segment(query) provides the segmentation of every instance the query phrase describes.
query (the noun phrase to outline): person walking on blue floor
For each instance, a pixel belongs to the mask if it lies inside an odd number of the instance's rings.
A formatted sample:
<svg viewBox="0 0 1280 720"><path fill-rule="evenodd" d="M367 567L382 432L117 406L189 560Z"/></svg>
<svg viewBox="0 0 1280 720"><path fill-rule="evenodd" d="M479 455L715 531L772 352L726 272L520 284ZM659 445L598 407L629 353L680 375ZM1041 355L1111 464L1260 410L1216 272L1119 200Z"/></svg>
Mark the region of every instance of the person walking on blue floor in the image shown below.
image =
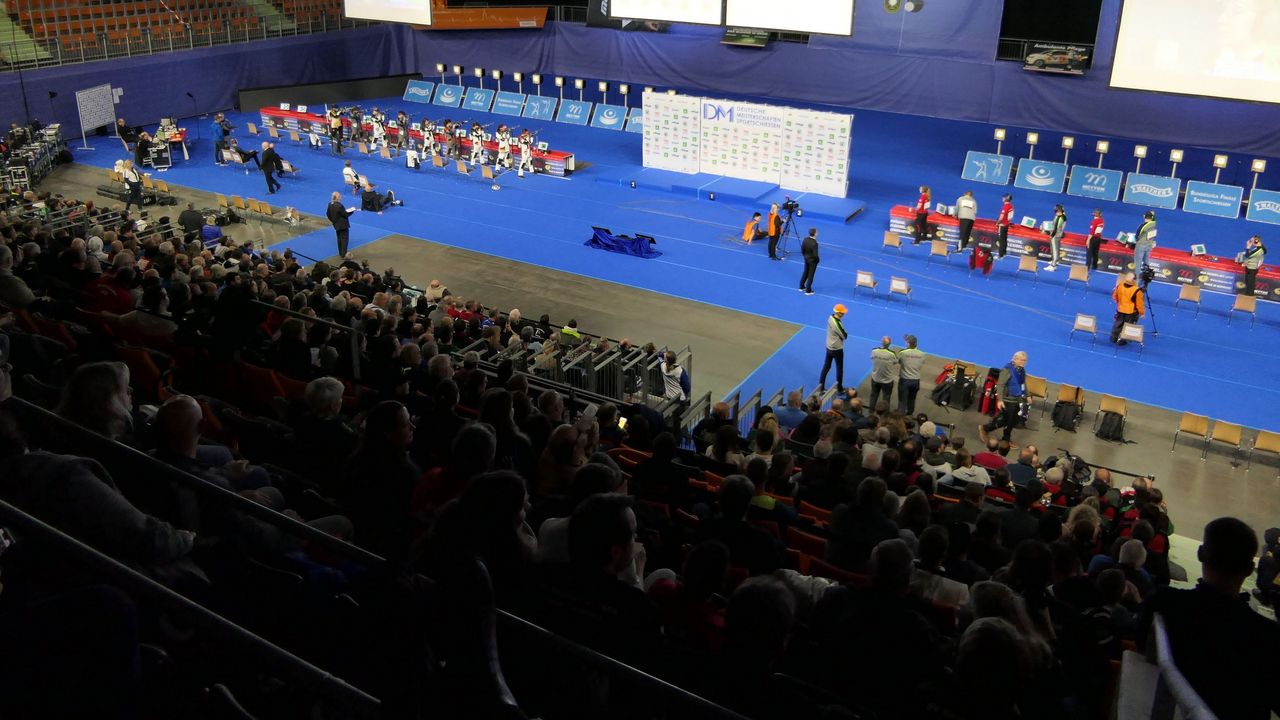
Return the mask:
<svg viewBox="0 0 1280 720"><path fill-rule="evenodd" d="M887 335L881 338L881 344L870 352L870 358L872 362L871 381L871 391L869 399L869 407L874 412L881 395L887 404L892 401L894 382L899 378L898 361L898 356L891 348L891 340Z"/></svg>
<svg viewBox="0 0 1280 720"><path fill-rule="evenodd" d="M979 437L983 444L987 443L989 433L999 428L1003 428L1002 439L1010 440L1012 432L1018 421L1022 403L1026 396L1026 365L1028 357L1025 351L1018 351L1012 357L1011 361L1004 366L1002 374L1007 373L1000 396L997 400L997 415L991 422L979 426Z"/></svg>
<svg viewBox="0 0 1280 720"><path fill-rule="evenodd" d="M1134 247L1134 260L1133 271L1137 274L1141 274L1143 268L1147 266L1152 250L1156 247L1157 228L1155 212L1150 210L1145 213L1143 222L1136 235Z"/></svg>
<svg viewBox="0 0 1280 720"><path fill-rule="evenodd" d="M801 244L801 249L804 262L804 268L799 289L807 295L814 295L813 282L820 259L816 228L810 228L808 234Z"/></svg>
<svg viewBox="0 0 1280 720"><path fill-rule="evenodd" d="M917 348L918 340L913 334L907 334L904 338L907 347L897 353L897 358L899 369L898 390L898 410L909 416L913 416L915 412L915 402L920 386L920 372L925 359L925 354Z"/></svg>
<svg viewBox="0 0 1280 720"><path fill-rule="evenodd" d="M844 344L848 336L848 332L844 327L842 319L847 312L846 305L838 303L833 308L832 312L827 321L826 350L817 392L820 394L824 392L826 379L831 366L834 362L836 370L836 389L839 394L844 394L843 377L844 355Z"/></svg>

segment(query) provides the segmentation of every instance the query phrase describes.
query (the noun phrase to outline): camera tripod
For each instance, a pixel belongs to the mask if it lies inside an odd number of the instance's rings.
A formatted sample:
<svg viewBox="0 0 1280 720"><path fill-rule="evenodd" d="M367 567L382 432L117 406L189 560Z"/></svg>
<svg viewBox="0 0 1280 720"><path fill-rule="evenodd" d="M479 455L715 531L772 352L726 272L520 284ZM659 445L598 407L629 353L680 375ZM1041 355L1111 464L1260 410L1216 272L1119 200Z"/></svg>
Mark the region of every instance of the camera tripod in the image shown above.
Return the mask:
<svg viewBox="0 0 1280 720"><path fill-rule="evenodd" d="M1151 299L1148 289L1151 281L1154 275L1149 266L1144 265L1140 274L1141 285L1140 288L1143 295L1148 316L1151 322L1151 329L1150 334L1158 337L1159 333L1156 321L1156 314L1154 308L1154 304Z"/></svg>
<svg viewBox="0 0 1280 720"><path fill-rule="evenodd" d="M789 256L790 252L789 247L789 239L794 237L797 243L801 241L798 232L794 226L794 212L788 211L784 219L783 227L780 234L778 246L776 250L778 257L785 259Z"/></svg>

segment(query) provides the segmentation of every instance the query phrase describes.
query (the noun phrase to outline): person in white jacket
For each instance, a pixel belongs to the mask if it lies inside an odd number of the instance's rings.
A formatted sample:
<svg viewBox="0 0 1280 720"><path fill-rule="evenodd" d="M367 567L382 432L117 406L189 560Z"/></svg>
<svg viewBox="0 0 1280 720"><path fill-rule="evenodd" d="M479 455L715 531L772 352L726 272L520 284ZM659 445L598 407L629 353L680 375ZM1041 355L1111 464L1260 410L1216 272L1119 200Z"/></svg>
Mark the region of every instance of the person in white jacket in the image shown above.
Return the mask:
<svg viewBox="0 0 1280 720"><path fill-rule="evenodd" d="M971 189L957 199L955 207L956 216L959 221L959 250L965 250L971 238L972 229L978 212L978 205Z"/></svg>

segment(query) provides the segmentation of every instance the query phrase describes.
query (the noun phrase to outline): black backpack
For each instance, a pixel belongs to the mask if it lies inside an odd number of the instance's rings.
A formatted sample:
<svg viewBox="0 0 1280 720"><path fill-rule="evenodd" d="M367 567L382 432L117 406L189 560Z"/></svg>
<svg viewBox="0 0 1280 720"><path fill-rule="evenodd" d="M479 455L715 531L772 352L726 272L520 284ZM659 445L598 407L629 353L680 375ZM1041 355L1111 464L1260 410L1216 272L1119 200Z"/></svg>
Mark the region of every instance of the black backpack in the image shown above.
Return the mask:
<svg viewBox="0 0 1280 720"><path fill-rule="evenodd" d="M1113 412L1108 411L1103 413L1102 421L1095 434L1098 438L1106 440L1124 442L1123 430L1124 426L1124 416Z"/></svg>
<svg viewBox="0 0 1280 720"><path fill-rule="evenodd" d="M1056 428L1075 431L1078 425L1080 418L1080 406L1074 403L1067 401L1059 401L1055 403L1052 413L1052 420L1053 424Z"/></svg>
<svg viewBox="0 0 1280 720"><path fill-rule="evenodd" d="M967 410L973 405L977 392L976 382L972 378L965 377L955 382L951 389L949 406L963 410Z"/></svg>
<svg viewBox="0 0 1280 720"><path fill-rule="evenodd" d="M955 381L950 377L949 377L936 384L930 395L932 402L940 406L946 406L950 403L951 389Z"/></svg>

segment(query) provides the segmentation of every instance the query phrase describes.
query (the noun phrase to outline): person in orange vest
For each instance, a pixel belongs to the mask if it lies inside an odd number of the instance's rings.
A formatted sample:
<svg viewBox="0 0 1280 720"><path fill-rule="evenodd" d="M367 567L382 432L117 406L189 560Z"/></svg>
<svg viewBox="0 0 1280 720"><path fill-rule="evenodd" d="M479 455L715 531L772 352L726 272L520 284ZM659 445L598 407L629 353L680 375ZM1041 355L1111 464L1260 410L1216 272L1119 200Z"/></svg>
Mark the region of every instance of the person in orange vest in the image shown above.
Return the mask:
<svg viewBox="0 0 1280 720"><path fill-rule="evenodd" d="M755 212L752 217L744 227L742 235L742 240L749 245L755 240L759 239L766 236L768 233L760 228L761 212Z"/></svg>
<svg viewBox="0 0 1280 720"><path fill-rule="evenodd" d="M776 203L771 205L770 211L768 216L767 231L769 237L768 252L770 259L777 260L782 260L777 255L776 249L782 232L782 222L779 212L779 207Z"/></svg>
<svg viewBox="0 0 1280 720"><path fill-rule="evenodd" d="M1138 323L1145 312L1143 292L1136 282L1134 273L1126 272L1122 277L1120 282L1113 291L1112 297L1116 305L1115 321L1110 334L1110 342L1119 345L1127 345L1129 341L1119 339L1125 323Z"/></svg>
<svg viewBox="0 0 1280 720"><path fill-rule="evenodd" d="M914 244L919 244L929 236L928 227L928 217L930 208L931 196L931 189L927 186L920 186L920 195L916 204L915 209Z"/></svg>

